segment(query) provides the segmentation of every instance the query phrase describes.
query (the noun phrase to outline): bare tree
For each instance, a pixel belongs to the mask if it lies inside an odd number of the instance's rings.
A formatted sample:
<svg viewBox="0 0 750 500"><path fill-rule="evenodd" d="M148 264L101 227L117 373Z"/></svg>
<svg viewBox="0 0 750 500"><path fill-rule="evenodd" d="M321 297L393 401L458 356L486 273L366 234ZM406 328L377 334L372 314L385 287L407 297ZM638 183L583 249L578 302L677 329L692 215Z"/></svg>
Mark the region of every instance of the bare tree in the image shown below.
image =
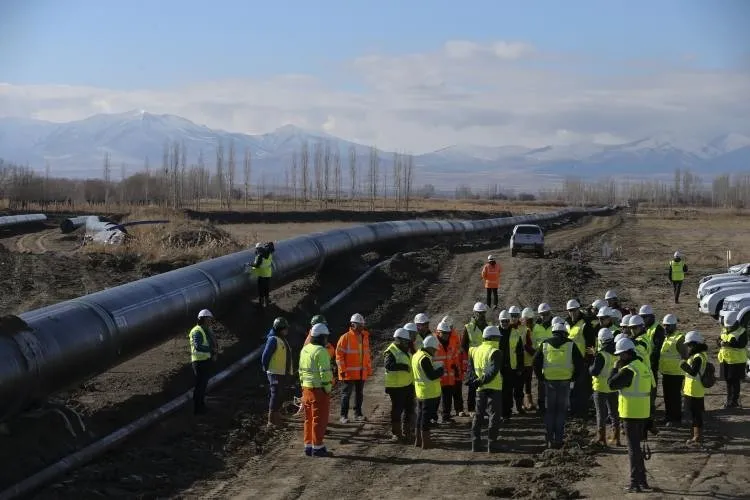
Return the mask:
<svg viewBox="0 0 750 500"><path fill-rule="evenodd" d="M403 189L403 195L405 210L409 212L412 192L414 169L414 158L412 154L408 155L401 171L402 175L402 179L401 185Z"/></svg>
<svg viewBox="0 0 750 500"><path fill-rule="evenodd" d="M251 152L247 147L244 152L243 168L244 174L244 200L245 208L247 208L249 204L250 181L252 161L251 158Z"/></svg>
<svg viewBox="0 0 750 500"><path fill-rule="evenodd" d="M236 172L235 145L233 139L230 138L227 167L227 206L231 211L232 205L232 201L234 194L234 187Z"/></svg>
<svg viewBox="0 0 750 500"><path fill-rule="evenodd" d="M302 204L304 208L306 206L309 194L309 147L307 141L303 141L302 145L300 158L302 193Z"/></svg>
<svg viewBox="0 0 750 500"><path fill-rule="evenodd" d="M105 190L104 201L105 207L108 206L109 200L109 191L111 179L111 171L110 152L106 152L104 157L103 168L103 179L105 186Z"/></svg>
<svg viewBox="0 0 750 500"><path fill-rule="evenodd" d="M323 198L324 206L327 208L330 194L330 181L331 163L332 157L330 141L326 141L324 149L323 158Z"/></svg>
<svg viewBox="0 0 750 500"><path fill-rule="evenodd" d="M146 156L144 162L144 171L145 175L144 182L144 201L147 206L150 202L150 184L151 170L150 165L149 158L150 157Z"/></svg>
<svg viewBox="0 0 750 500"><path fill-rule="evenodd" d="M323 146L320 142L316 142L314 150L314 155L313 164L315 180L315 196L318 202L318 206L322 209L323 201L323 163L324 159Z"/></svg>
<svg viewBox="0 0 750 500"><path fill-rule="evenodd" d="M182 207L185 202L186 197L187 181L187 149L184 141L181 142L180 168L178 184L178 207Z"/></svg>
<svg viewBox="0 0 750 500"><path fill-rule="evenodd" d="M165 206L167 206L169 198L168 193L170 169L170 153L171 149L168 141L165 141L163 149L162 164L162 170L159 182L159 195Z"/></svg>
<svg viewBox="0 0 750 500"><path fill-rule="evenodd" d="M208 185L210 180L210 174L205 165L204 155L202 149L199 152L197 162L197 168L194 193L196 210L200 209L201 202L204 196L207 196Z"/></svg>
<svg viewBox="0 0 750 500"><path fill-rule="evenodd" d="M350 187L350 200L353 202L356 196L357 190L357 154L355 145L349 145L349 165Z"/></svg>
<svg viewBox="0 0 750 500"><path fill-rule="evenodd" d="M297 209L297 204L298 188L297 184L298 170L298 159L296 151L292 156L291 173L291 192L292 202L293 208Z"/></svg>
<svg viewBox="0 0 750 500"><path fill-rule="evenodd" d="M219 199L219 204L223 209L224 203L224 183L225 179L224 168L224 150L223 143L220 138L216 150L216 177L217 187Z"/></svg>
<svg viewBox="0 0 750 500"><path fill-rule="evenodd" d="M401 208L402 186L402 157L399 153L395 152L393 154L392 166L393 170L392 176L393 182L393 192L395 204L395 210L399 210Z"/></svg>
<svg viewBox="0 0 750 500"><path fill-rule="evenodd" d="M126 199L126 195L125 191L126 185L125 181L127 177L127 167L125 162L122 162L120 166L120 172L119 193L119 201L120 205L124 205Z"/></svg>
<svg viewBox="0 0 750 500"><path fill-rule="evenodd" d="M337 145L333 152L334 180L334 187L335 203L337 207L340 206L341 201L342 179L342 170L340 149Z"/></svg>

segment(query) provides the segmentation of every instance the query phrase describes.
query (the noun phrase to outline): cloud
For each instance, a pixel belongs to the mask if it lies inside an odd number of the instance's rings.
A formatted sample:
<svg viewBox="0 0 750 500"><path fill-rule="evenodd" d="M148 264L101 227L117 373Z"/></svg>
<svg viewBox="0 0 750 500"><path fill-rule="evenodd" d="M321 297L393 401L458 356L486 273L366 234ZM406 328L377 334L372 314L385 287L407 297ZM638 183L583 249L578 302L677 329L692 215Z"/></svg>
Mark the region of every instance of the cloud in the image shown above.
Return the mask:
<svg viewBox="0 0 750 500"><path fill-rule="evenodd" d="M635 65L633 61L595 60L584 55L546 52L524 42L451 40L429 52L397 55L366 54L345 64L347 80L358 84L343 88L337 81L302 74L280 75L269 78L199 82L168 90L137 89L129 91L62 85L0 85L0 116L20 116L59 121L77 120L100 112L122 112L136 109L180 115L210 127L248 133L263 133L288 123L385 148L421 152L455 144L539 146L584 141L629 141L655 134L667 133L708 138L731 130L750 135L750 71L745 67L730 71L707 71L691 66L691 60L651 61Z"/></svg>

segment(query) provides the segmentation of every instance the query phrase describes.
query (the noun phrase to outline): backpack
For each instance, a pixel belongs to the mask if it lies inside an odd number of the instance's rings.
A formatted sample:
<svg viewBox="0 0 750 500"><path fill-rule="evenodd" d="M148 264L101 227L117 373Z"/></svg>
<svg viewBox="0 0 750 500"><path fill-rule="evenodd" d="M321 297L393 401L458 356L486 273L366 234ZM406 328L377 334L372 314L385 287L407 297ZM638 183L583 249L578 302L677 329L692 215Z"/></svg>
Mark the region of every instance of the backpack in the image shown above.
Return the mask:
<svg viewBox="0 0 750 500"><path fill-rule="evenodd" d="M704 388L710 388L714 386L717 380L716 373L715 365L709 361L708 361L704 372L701 376L701 382Z"/></svg>

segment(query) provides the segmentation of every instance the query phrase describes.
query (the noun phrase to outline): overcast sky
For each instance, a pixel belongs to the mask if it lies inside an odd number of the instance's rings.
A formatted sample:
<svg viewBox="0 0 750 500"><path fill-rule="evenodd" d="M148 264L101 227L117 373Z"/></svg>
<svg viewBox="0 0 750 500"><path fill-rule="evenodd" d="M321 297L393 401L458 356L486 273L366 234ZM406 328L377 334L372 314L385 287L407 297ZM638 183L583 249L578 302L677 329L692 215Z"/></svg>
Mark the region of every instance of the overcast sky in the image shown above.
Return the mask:
<svg viewBox="0 0 750 500"><path fill-rule="evenodd" d="M655 134L702 139L728 132L750 133L750 0L653 0L545 1L341 0L337 1L165 0L98 1L94 0L3 0L0 4L0 115L68 121L96 114L138 109L179 115L210 127L253 134L267 132L289 123L359 142L419 153L455 144L540 146L588 141L614 144Z"/></svg>

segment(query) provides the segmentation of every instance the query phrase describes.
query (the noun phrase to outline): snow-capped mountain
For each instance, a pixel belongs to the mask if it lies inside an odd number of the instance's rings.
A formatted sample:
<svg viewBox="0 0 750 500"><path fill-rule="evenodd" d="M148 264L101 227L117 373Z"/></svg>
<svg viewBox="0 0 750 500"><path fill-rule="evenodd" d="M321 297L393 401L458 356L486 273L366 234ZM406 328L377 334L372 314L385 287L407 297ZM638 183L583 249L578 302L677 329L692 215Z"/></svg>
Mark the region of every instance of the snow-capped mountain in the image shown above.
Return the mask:
<svg viewBox="0 0 750 500"><path fill-rule="evenodd" d="M211 129L178 116L153 114L138 109L129 113L96 115L86 119L62 124L26 119L0 118L0 158L13 162L26 163L41 170L48 161L54 176L101 177L103 155L109 152L114 172L118 172L119 163L129 164L128 173L141 169L147 156L153 169L159 169L165 143L180 142L186 145L189 163L196 163L200 151L208 168L213 168L217 143L222 143L226 151L231 141L234 145L239 169L245 149L252 152L253 176L265 175L281 179L294 154L299 152L306 141L313 156L316 143L327 142L333 151L338 149L346 166L350 147L354 146L361 166L367 164L368 146L347 141L322 132L308 131L292 125L286 125L266 134L248 135ZM577 175L588 178L619 176L642 177L671 175L675 169L690 169L708 179L720 173L750 172L750 137L730 132L705 142L668 135L649 137L623 144L609 145L590 143L543 147L455 145L414 157L420 182L430 182L439 187L452 187L459 183L478 185L499 182L511 187L524 188L567 175ZM392 153L380 151L383 167L389 167Z"/></svg>

